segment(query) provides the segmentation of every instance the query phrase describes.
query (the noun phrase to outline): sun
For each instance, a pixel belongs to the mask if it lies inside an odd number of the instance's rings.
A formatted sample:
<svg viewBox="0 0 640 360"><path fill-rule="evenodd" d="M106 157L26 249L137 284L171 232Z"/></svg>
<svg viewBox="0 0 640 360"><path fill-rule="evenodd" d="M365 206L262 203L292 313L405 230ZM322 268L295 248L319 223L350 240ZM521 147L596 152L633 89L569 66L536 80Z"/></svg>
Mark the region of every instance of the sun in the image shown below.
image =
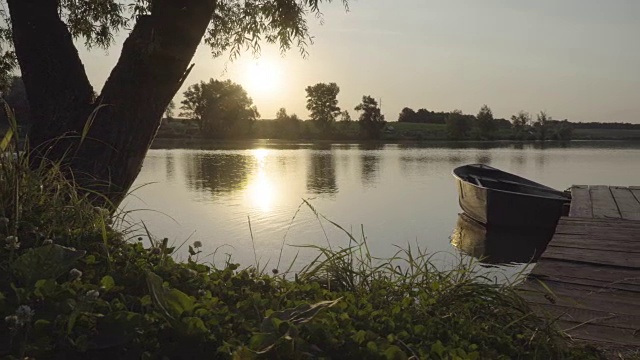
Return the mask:
<svg viewBox="0 0 640 360"><path fill-rule="evenodd" d="M248 63L245 73L245 84L247 84L247 89L250 95L257 96L261 96L270 95L276 93L280 90L282 84L281 80L282 76L281 70L277 62L267 59L262 58Z"/></svg>

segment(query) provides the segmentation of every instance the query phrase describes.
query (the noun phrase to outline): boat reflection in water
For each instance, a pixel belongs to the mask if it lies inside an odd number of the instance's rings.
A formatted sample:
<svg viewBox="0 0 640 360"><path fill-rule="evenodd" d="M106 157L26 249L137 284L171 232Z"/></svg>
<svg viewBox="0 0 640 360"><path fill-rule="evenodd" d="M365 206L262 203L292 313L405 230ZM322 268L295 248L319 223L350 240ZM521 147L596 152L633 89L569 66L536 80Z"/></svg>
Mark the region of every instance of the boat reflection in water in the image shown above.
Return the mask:
<svg viewBox="0 0 640 360"><path fill-rule="evenodd" d="M540 256L553 236L554 229L525 229L493 227L489 230L482 224L474 220L462 212L458 218L457 225L451 237L451 244L468 255L478 259L483 263L492 264L524 263L535 262Z"/></svg>

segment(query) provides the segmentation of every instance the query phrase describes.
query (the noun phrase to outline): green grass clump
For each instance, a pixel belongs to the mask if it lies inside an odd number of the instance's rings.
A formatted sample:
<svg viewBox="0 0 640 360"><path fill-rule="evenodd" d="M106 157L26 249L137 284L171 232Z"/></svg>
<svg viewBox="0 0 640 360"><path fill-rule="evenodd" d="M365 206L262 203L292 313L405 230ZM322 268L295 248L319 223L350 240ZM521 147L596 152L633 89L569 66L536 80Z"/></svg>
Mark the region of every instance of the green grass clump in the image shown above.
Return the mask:
<svg viewBox="0 0 640 360"><path fill-rule="evenodd" d="M511 287L488 283L474 274L466 264L447 272L438 271L421 250L402 250L392 259L378 260L371 257L364 242L351 238L352 247L337 250L318 248L319 257L298 273L265 274L255 267L243 268L228 261L221 267L196 261L201 243L189 247L190 257L185 263L176 262L172 256L176 249L162 241L110 229L108 212L94 208L54 166L31 171L19 155L0 159L0 271L4 274L0 283L0 358L121 359L189 358L278 359L330 358L339 359L521 359L598 358L598 354L572 345L553 325L535 316Z"/></svg>

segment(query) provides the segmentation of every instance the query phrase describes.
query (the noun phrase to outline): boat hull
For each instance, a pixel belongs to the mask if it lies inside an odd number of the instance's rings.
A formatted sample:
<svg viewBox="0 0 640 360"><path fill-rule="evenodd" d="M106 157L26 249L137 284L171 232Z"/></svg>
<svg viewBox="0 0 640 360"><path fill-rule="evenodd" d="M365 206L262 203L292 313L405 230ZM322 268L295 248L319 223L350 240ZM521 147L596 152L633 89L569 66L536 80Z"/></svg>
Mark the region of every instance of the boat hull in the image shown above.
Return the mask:
<svg viewBox="0 0 640 360"><path fill-rule="evenodd" d="M554 228L560 218L566 210L565 206L570 199L557 196L551 197L543 197L530 194L524 194L499 190L477 185L456 176L460 206L465 213L475 220L488 226L509 227Z"/></svg>

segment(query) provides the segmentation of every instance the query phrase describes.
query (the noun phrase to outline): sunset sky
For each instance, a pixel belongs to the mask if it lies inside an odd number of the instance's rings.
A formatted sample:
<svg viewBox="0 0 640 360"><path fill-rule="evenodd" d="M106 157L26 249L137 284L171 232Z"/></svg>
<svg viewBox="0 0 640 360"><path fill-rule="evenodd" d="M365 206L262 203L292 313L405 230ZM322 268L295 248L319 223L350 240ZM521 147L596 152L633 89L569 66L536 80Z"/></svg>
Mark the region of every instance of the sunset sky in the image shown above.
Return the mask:
<svg viewBox="0 0 640 360"><path fill-rule="evenodd" d="M640 0L539 0L535 1L515 0L362 0L350 2L350 12L345 12L340 1L324 6L324 25L314 18L310 18L310 28L316 42L308 48L309 56L304 60L297 51L290 51L282 57L275 47L264 47L261 58L257 59L248 54L229 64L227 57L212 59L206 46L201 46L194 59L196 66L175 99L178 104L187 85L211 78L230 79L243 85L253 99L263 118L273 118L280 106L306 119L309 113L305 108L305 87L320 82L335 82L340 86L339 105L357 117L353 109L365 94L382 100L382 107L388 121L395 121L404 106L440 111L458 109L475 114L485 102L492 108L496 117L508 117L522 109L534 113L544 109L557 120L567 118L573 121L614 121L640 123L640 20ZM102 50L80 51L90 78L97 90L101 87L117 59L125 34L121 34L116 45L106 53Z"/></svg>

